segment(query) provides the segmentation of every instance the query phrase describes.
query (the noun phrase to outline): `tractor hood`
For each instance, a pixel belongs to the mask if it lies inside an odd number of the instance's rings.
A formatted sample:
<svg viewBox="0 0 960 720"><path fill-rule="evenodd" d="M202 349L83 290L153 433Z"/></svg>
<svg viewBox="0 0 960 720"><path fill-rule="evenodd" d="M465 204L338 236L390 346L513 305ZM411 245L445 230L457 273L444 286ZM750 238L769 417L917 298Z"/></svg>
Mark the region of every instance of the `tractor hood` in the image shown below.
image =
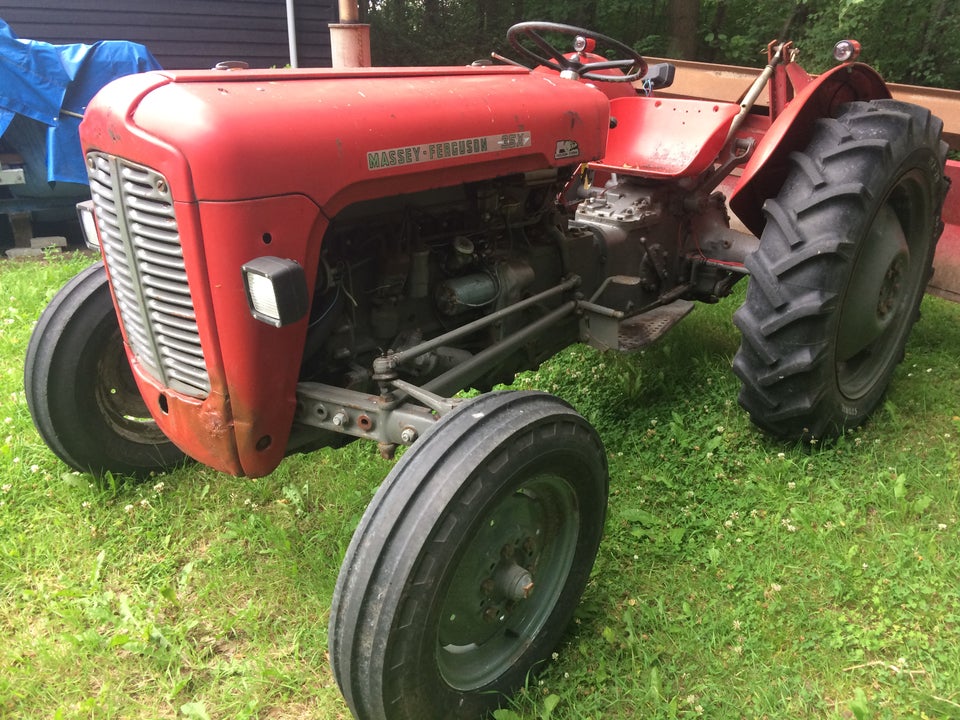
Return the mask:
<svg viewBox="0 0 960 720"><path fill-rule="evenodd" d="M89 105L81 130L85 151L95 149L148 165L166 176L176 202L227 201L290 194L307 194L330 216L356 200L595 160L603 155L609 119L608 97L589 85L512 67L395 68L397 69L154 72L124 78L105 87Z"/></svg>

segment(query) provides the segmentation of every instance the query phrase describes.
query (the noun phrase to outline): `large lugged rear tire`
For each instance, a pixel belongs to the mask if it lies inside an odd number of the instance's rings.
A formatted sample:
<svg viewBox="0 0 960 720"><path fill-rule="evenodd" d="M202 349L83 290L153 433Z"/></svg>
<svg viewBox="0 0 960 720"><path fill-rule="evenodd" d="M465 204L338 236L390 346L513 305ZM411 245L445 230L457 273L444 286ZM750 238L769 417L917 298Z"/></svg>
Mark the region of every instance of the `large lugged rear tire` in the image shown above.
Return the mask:
<svg viewBox="0 0 960 720"><path fill-rule="evenodd" d="M843 107L837 118L819 121L807 150L792 154L790 172L777 198L764 204L766 223L758 250L745 261L751 276L745 302L733 318L743 337L733 367L742 384L739 400L757 425L779 437L804 439L830 437L861 424L880 402L896 365L902 360L908 335L919 314L919 305L932 270L932 258L942 227L940 212L948 184L943 173L947 147L940 139L942 123L924 108L890 100L852 103Z"/></svg>
<svg viewBox="0 0 960 720"><path fill-rule="evenodd" d="M386 479L365 514L347 552L333 596L328 646L335 677L353 713L360 720L447 720L482 717L523 684L532 668L545 661L564 633L589 576L600 541L605 515L608 480L604 448L592 427L561 400L542 393L508 392L482 395L445 416L408 451Z"/></svg>
<svg viewBox="0 0 960 720"><path fill-rule="evenodd" d="M126 475L141 476L171 468L184 461L185 455L157 428L140 396L127 361L103 263L97 263L78 274L59 291L43 312L31 336L26 353L24 380L26 398L35 426L50 449L72 468L99 476L107 472Z"/></svg>

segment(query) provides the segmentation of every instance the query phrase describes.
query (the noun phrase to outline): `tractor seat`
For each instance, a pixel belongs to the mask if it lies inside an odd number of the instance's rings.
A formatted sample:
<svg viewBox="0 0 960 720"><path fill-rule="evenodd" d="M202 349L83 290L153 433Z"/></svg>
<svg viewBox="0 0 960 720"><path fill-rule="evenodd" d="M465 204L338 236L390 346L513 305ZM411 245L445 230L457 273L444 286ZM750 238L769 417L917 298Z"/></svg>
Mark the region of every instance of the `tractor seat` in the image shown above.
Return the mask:
<svg viewBox="0 0 960 720"><path fill-rule="evenodd" d="M733 119L740 110L739 104L708 101L636 96L612 99L610 103L611 121L604 158L589 165L592 169L640 177L675 179L697 176L709 167L723 148Z"/></svg>

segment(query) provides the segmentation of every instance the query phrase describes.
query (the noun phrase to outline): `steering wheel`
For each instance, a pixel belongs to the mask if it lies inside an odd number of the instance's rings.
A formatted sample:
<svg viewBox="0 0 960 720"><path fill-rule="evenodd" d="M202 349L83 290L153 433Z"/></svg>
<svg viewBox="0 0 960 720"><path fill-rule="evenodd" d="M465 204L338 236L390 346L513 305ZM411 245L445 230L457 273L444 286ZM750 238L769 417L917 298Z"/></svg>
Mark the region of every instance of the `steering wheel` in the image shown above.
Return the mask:
<svg viewBox="0 0 960 720"><path fill-rule="evenodd" d="M619 41L593 31L558 23L533 21L515 24L508 30L507 41L523 57L537 64L553 69L565 77L605 82L632 82L644 76L647 71L647 63L636 51ZM541 33L554 33L574 37L573 52L566 54L545 39ZM591 60L598 45L612 50L625 59L615 60ZM537 47L544 55L539 54L520 43L524 38ZM603 74L596 71L619 68L624 74Z"/></svg>

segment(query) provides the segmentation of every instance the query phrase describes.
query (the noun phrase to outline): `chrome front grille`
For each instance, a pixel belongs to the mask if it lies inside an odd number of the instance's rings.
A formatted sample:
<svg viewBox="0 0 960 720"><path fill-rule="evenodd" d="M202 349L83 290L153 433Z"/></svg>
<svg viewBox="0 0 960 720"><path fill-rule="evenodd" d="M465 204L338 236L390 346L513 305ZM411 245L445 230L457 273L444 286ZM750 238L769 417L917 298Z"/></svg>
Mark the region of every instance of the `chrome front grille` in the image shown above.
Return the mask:
<svg viewBox="0 0 960 720"><path fill-rule="evenodd" d="M164 386L193 397L206 397L209 392L209 380L199 336L194 307L187 278L172 198L165 178L151 169L104 153L92 152L87 155L87 166L102 248L128 342L143 368Z"/></svg>

